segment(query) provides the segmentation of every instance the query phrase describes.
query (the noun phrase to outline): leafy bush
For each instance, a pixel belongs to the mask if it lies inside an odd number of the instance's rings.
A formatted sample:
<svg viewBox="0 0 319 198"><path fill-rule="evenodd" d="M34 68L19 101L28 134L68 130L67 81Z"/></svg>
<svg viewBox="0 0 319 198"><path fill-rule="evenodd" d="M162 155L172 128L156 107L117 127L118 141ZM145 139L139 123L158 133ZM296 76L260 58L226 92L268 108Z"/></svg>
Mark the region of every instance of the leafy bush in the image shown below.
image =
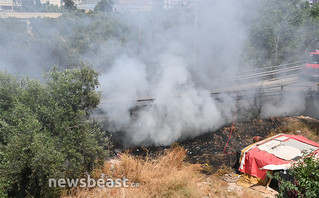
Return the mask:
<svg viewBox="0 0 319 198"><path fill-rule="evenodd" d="M306 197L306 198L310 197L312 198L319 197L319 159L312 155L305 155L304 159L294 164L289 173L294 178L290 181L287 181L280 176L278 172L273 175L275 176L267 175L278 180L279 184L279 193L278 197Z"/></svg>
<svg viewBox="0 0 319 198"><path fill-rule="evenodd" d="M59 195L63 189L53 188L49 188L48 183L48 178L77 178L86 171L91 171L95 167L102 164L107 154L106 148L108 144L108 140L104 132L100 130L99 126L89 119L92 112L97 106L100 100L100 94L94 90L98 86L97 73L84 65L81 69L66 70L62 72L54 70L47 74L47 79L45 84L32 79L15 77L15 76L0 72L0 196L21 197L55 197Z"/></svg>

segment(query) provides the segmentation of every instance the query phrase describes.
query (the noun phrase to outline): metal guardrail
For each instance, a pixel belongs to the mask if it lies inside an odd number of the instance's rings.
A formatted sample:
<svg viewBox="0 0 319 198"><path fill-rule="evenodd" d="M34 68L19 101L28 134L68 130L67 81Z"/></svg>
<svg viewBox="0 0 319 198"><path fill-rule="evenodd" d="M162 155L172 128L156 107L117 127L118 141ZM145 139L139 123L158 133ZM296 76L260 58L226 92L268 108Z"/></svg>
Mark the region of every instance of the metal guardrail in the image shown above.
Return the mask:
<svg viewBox="0 0 319 198"><path fill-rule="evenodd" d="M204 82L199 81L191 84L197 87L197 86L202 87L209 90L212 95L217 95L221 93L229 93L246 92L250 90L255 90L260 88L265 89L268 94L272 95L277 94L278 90L274 89L279 87L279 91L283 91L283 87L298 82L299 80L298 74L304 66L304 61L299 61L297 62L289 63L276 66L272 66L242 71L234 78L221 78L212 80L210 83ZM153 102L156 98L152 96L144 96L136 99L135 102L145 103L146 102ZM226 81L233 82L223 87L218 86L214 88L209 86L216 83L213 82L218 82L217 85L219 85ZM101 102L106 103L107 99ZM180 94L176 93L177 98ZM118 101L112 101L115 102L120 102ZM307 90L306 88L302 90Z"/></svg>

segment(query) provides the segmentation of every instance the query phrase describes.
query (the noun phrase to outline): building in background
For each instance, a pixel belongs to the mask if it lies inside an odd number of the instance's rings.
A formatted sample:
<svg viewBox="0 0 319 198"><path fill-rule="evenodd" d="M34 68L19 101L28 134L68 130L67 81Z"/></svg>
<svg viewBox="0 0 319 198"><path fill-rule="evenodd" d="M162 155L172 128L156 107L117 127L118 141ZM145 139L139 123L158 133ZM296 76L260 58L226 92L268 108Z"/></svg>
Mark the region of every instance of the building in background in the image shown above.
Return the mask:
<svg viewBox="0 0 319 198"><path fill-rule="evenodd" d="M132 13L148 11L159 8L167 9L171 9L181 7L191 7L193 0L113 0L114 3L113 7L113 11L121 12L126 13L124 12ZM83 9L87 11L94 10L95 6L99 3L100 0L73 0L75 6L79 9ZM15 7L21 7L23 0L0 0L0 11L13 11ZM63 5L63 0L39 0L43 4L49 4L54 5L60 7Z"/></svg>
<svg viewBox="0 0 319 198"><path fill-rule="evenodd" d="M50 4L55 5L59 7L63 6L62 5L62 0L41 0L39 1L43 4Z"/></svg>
<svg viewBox="0 0 319 198"><path fill-rule="evenodd" d="M81 3L77 4L77 8L80 9L82 9L86 11L94 10L95 6L97 5L100 0L82 0Z"/></svg>
<svg viewBox="0 0 319 198"><path fill-rule="evenodd" d="M117 0L114 2L113 11L134 13L144 11L150 11L156 8L171 9L179 7L191 7L193 4L193 0Z"/></svg>
<svg viewBox="0 0 319 198"><path fill-rule="evenodd" d="M13 0L0 0L0 11L13 11L14 4Z"/></svg>

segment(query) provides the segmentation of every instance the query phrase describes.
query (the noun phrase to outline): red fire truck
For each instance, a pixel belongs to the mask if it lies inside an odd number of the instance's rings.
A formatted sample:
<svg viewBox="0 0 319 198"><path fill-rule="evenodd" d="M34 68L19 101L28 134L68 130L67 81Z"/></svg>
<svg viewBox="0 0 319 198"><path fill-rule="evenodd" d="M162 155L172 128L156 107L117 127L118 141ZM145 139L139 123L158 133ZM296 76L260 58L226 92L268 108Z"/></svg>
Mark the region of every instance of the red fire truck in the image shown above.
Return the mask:
<svg viewBox="0 0 319 198"><path fill-rule="evenodd" d="M314 52L309 53L309 57L305 65L304 71L303 74L304 77L309 79L310 80L314 80L318 81L319 79L319 50L317 50Z"/></svg>

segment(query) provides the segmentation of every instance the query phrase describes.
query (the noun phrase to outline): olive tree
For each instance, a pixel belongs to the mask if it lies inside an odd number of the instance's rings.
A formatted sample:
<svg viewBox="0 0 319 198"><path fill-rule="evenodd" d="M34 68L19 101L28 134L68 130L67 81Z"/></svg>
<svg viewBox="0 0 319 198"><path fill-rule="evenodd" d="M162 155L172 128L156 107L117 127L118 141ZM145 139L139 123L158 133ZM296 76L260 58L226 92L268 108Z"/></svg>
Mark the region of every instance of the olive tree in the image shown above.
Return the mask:
<svg viewBox="0 0 319 198"><path fill-rule="evenodd" d="M45 83L24 77L18 77L5 73L0 72L0 196L21 197L57 197L63 189L49 188L48 183L48 178L77 178L86 171L91 171L96 167L102 164L107 154L108 139L104 131L100 129L99 125L90 120L90 114L96 109L100 99L100 93L96 91L98 84L98 74L89 67L83 66L81 68L62 71L55 69L47 74Z"/></svg>

